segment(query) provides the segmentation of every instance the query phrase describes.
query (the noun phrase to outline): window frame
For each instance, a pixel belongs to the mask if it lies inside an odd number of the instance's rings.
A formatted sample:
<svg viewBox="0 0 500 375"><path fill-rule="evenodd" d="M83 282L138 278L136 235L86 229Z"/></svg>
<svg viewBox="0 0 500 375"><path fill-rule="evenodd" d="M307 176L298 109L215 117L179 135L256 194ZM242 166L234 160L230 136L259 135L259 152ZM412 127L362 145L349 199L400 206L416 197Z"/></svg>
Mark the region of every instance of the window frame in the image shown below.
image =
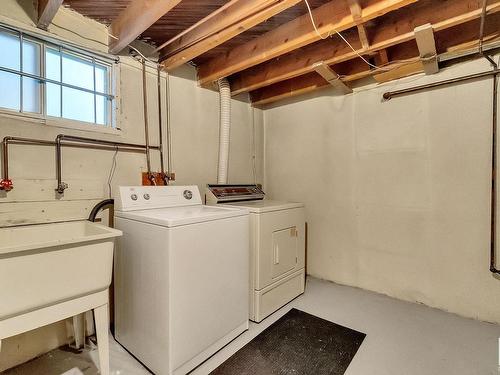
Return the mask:
<svg viewBox="0 0 500 375"><path fill-rule="evenodd" d="M87 130L115 134L121 130L117 125L117 92L116 78L119 59L104 54L86 50L51 38L46 38L18 29L0 24L0 32L9 34L19 39L20 49L20 62L18 70L0 66L0 71L13 74L20 77L20 101L19 110L4 107L0 107L0 115L19 118L30 119L35 122L53 126L79 130ZM63 117L63 99L62 92L64 87L92 94L94 98L94 122L89 122L71 119ZM93 68L93 90L78 86L64 83L62 79L62 61L64 55L73 56L79 60L89 61ZM39 112L33 112L25 111L23 107L23 78L33 79L38 82L39 88L38 104ZM36 44L39 49L38 63L39 75L23 72L23 45L25 41ZM60 81L46 78L46 52L48 48L58 53L61 65ZM57 85L60 90L60 116L51 116L47 114L47 83ZM106 67L106 88L105 92L98 91L96 85L96 71L98 66ZM97 96L106 98L106 118L105 124L97 123Z"/></svg>

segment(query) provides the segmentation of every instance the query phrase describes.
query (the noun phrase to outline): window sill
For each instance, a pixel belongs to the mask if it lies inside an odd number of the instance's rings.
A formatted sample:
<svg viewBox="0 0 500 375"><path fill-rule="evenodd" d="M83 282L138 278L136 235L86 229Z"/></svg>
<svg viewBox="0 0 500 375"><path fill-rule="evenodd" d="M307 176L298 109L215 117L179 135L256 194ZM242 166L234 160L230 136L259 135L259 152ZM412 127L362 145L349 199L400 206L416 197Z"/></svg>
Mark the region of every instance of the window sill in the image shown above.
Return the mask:
<svg viewBox="0 0 500 375"><path fill-rule="evenodd" d="M122 133L120 129L107 126L94 124L75 120L66 119L51 117L44 117L38 114L22 113L1 109L0 110L0 116L24 121L53 127L74 130L114 135L121 135Z"/></svg>

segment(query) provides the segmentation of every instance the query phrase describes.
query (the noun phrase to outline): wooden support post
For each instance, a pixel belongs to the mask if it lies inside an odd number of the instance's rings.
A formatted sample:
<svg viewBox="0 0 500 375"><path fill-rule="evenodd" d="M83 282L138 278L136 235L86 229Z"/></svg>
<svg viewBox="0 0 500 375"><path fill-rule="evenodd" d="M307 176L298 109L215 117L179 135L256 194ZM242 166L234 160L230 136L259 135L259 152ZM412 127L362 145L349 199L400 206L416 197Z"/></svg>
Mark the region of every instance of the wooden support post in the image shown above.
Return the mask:
<svg viewBox="0 0 500 375"><path fill-rule="evenodd" d="M341 80L339 75L334 71L326 64L322 62L320 62L313 65L315 71L320 75L333 87L338 88L341 93L344 94L352 93L352 89L349 87Z"/></svg>
<svg viewBox="0 0 500 375"><path fill-rule="evenodd" d="M426 25L419 26L414 29L415 36L419 51L420 56L423 60L422 61L424 69L424 72L428 75L437 73L439 70L437 59L437 52L435 42L433 29L431 24L424 24Z"/></svg>

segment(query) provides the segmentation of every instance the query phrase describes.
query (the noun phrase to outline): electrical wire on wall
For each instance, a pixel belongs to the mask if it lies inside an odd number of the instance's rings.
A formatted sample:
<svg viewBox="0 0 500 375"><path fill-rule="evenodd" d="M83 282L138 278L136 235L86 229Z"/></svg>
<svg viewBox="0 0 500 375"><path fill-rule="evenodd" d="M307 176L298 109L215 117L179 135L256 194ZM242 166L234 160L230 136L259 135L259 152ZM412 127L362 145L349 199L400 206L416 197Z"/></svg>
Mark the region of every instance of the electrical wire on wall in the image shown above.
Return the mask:
<svg viewBox="0 0 500 375"><path fill-rule="evenodd" d="M112 188L111 186L114 175L116 170L117 164L117 162L118 148L116 148L113 156L112 163L109 173L107 182L109 195L110 200L112 197Z"/></svg>

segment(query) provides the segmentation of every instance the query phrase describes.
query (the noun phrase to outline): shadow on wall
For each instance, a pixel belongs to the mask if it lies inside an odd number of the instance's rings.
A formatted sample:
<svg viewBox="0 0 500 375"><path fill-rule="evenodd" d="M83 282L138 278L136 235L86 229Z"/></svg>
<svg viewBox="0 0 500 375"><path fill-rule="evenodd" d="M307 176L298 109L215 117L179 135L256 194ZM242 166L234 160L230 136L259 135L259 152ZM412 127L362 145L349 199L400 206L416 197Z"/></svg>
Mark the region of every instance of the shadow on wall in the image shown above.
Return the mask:
<svg viewBox="0 0 500 375"><path fill-rule="evenodd" d="M36 24L38 15L37 11L33 5L34 1L32 0L16 0L19 5L24 11L29 18Z"/></svg>

